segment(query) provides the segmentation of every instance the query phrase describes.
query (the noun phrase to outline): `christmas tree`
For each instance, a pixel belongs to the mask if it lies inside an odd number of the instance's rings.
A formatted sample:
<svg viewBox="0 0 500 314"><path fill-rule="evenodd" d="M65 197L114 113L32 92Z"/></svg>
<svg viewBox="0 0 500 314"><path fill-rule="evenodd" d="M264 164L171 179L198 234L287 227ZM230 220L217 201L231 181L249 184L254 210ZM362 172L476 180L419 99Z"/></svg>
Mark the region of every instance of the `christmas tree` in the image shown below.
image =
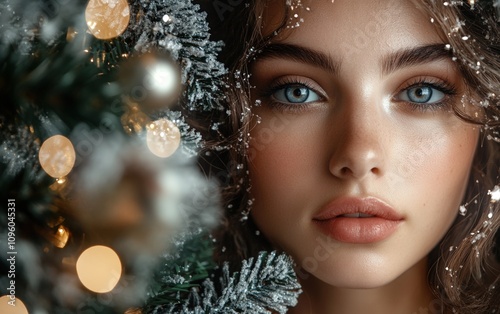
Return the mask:
<svg viewBox="0 0 500 314"><path fill-rule="evenodd" d="M0 299L0 313L119 313L135 311L163 313L283 313L294 304L300 290L288 257L270 252L244 262L241 271L230 274L227 264L220 268L213 263L211 230L219 220L219 202L216 183L204 177L197 167L196 158L205 141L190 123L190 117L198 112L212 112L218 116L225 116L223 91L225 68L216 58L223 43L211 41L205 14L189 0L93 0L75 3L65 0L9 0L0 2L0 94L2 98L0 117L0 188L6 206L0 225L2 270L0 284L4 292Z"/></svg>

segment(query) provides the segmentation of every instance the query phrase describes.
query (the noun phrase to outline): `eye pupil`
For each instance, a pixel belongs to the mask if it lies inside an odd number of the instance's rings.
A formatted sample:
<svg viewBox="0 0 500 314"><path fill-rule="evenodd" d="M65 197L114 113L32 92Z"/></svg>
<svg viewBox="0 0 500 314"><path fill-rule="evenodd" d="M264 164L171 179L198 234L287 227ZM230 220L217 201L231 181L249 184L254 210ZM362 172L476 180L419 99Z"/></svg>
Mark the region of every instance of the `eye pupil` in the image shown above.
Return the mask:
<svg viewBox="0 0 500 314"><path fill-rule="evenodd" d="M419 86L421 87L416 87L408 89L407 91L407 95L410 101L417 103L425 103L429 101L432 97L433 93L431 88L427 86Z"/></svg>
<svg viewBox="0 0 500 314"><path fill-rule="evenodd" d="M299 103L304 102L308 99L309 95L309 89L303 86L293 86L286 88L285 93L286 98L288 102L295 103Z"/></svg>
<svg viewBox="0 0 500 314"><path fill-rule="evenodd" d="M300 97L303 93L301 89L297 88L295 89L294 89L293 93L295 97Z"/></svg>

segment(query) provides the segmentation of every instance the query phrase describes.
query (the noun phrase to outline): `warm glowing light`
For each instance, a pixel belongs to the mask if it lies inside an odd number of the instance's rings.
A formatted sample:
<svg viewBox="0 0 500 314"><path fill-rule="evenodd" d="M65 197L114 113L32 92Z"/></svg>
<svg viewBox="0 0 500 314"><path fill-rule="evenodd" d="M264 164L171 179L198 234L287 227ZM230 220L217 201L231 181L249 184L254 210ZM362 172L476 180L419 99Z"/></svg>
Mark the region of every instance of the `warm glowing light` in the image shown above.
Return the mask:
<svg viewBox="0 0 500 314"><path fill-rule="evenodd" d="M176 65L170 62L160 61L150 65L147 69L147 74L144 79L144 86L148 89L153 91L159 96L164 96L173 94L178 95L177 91L179 88L180 81L180 77L178 69Z"/></svg>
<svg viewBox="0 0 500 314"><path fill-rule="evenodd" d="M105 40L114 38L122 34L127 27L130 19L130 12L128 4L126 0L90 0L85 11L85 17L89 30L96 38Z"/></svg>
<svg viewBox="0 0 500 314"><path fill-rule="evenodd" d="M10 295L5 295L1 297L0 298L0 313L5 314L27 314L29 313L26 307L22 301L16 295L15 297Z"/></svg>
<svg viewBox="0 0 500 314"><path fill-rule="evenodd" d="M67 184L67 180L66 177L61 177L63 178L58 178L54 183L49 186L49 189L57 193L62 192L65 188Z"/></svg>
<svg viewBox="0 0 500 314"><path fill-rule="evenodd" d="M78 33L73 27L69 27L67 31L66 38L67 41L69 42L73 40L74 40Z"/></svg>
<svg viewBox="0 0 500 314"><path fill-rule="evenodd" d="M56 135L47 139L42 145L39 151L39 161L44 171L51 176L58 179L67 175L73 168L76 158L76 154L73 145L69 139L61 135Z"/></svg>
<svg viewBox="0 0 500 314"><path fill-rule="evenodd" d="M144 113L140 110L138 105L134 103L130 103L127 109L121 118L121 122L125 131L129 134L142 132L147 123L151 121L149 117Z"/></svg>
<svg viewBox="0 0 500 314"><path fill-rule="evenodd" d="M86 288L94 292L101 293L106 293L112 290L118 282L121 276L122 267L119 257L111 248L104 246L93 246L84 251L77 260L76 268L79 279Z"/></svg>
<svg viewBox="0 0 500 314"><path fill-rule="evenodd" d="M163 118L158 120L151 123L147 126L147 145L151 152L157 156L163 158L169 157L176 151L180 144L180 132L178 128L174 123L167 119Z"/></svg>
<svg viewBox="0 0 500 314"><path fill-rule="evenodd" d="M52 242L56 247L60 248L64 248L69 238L70 234L69 229L62 225L60 225L57 230L52 240Z"/></svg>

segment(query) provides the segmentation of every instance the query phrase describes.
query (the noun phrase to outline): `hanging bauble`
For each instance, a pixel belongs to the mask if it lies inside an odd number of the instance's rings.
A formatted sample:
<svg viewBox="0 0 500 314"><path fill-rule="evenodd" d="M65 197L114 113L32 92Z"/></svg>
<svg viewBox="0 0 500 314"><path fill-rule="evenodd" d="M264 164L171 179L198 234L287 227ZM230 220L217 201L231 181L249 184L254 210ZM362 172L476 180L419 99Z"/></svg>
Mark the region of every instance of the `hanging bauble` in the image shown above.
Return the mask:
<svg viewBox="0 0 500 314"><path fill-rule="evenodd" d="M167 54L156 52L153 52L130 58L122 65L121 80L126 93L132 102L139 104L142 111L146 113L150 113L173 106L177 101L181 92L181 78L179 65Z"/></svg>

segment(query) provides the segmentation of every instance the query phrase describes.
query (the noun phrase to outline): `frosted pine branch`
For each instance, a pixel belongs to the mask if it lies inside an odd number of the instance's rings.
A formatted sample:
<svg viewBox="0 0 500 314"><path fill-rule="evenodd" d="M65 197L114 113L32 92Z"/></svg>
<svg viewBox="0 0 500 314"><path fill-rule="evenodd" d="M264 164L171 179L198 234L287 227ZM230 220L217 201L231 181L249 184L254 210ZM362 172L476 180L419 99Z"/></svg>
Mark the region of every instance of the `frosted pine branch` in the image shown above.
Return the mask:
<svg viewBox="0 0 500 314"><path fill-rule="evenodd" d="M197 110L210 111L216 109L222 110L220 102L223 95L221 91L222 79L226 72L225 66L216 59L223 43L209 40L210 36L208 24L206 20L206 13L200 12L200 8L189 0L136 0L131 3L131 16L137 17L122 36L127 41L135 44L134 49L141 54L156 49L168 51L171 55L182 67L182 82L185 86L184 94L186 103L182 104L189 110Z"/></svg>
<svg viewBox="0 0 500 314"><path fill-rule="evenodd" d="M288 308L296 305L298 296L301 292L300 286L295 276L290 258L284 254L278 255L274 252L261 252L257 258L244 261L240 271L230 275L227 263L222 270L220 295L218 294L215 285L210 279L206 279L200 288L192 288L188 298L183 303L171 304L157 307L153 312L157 314L164 313L196 314L235 313L262 314L270 314L274 312L285 313Z"/></svg>

